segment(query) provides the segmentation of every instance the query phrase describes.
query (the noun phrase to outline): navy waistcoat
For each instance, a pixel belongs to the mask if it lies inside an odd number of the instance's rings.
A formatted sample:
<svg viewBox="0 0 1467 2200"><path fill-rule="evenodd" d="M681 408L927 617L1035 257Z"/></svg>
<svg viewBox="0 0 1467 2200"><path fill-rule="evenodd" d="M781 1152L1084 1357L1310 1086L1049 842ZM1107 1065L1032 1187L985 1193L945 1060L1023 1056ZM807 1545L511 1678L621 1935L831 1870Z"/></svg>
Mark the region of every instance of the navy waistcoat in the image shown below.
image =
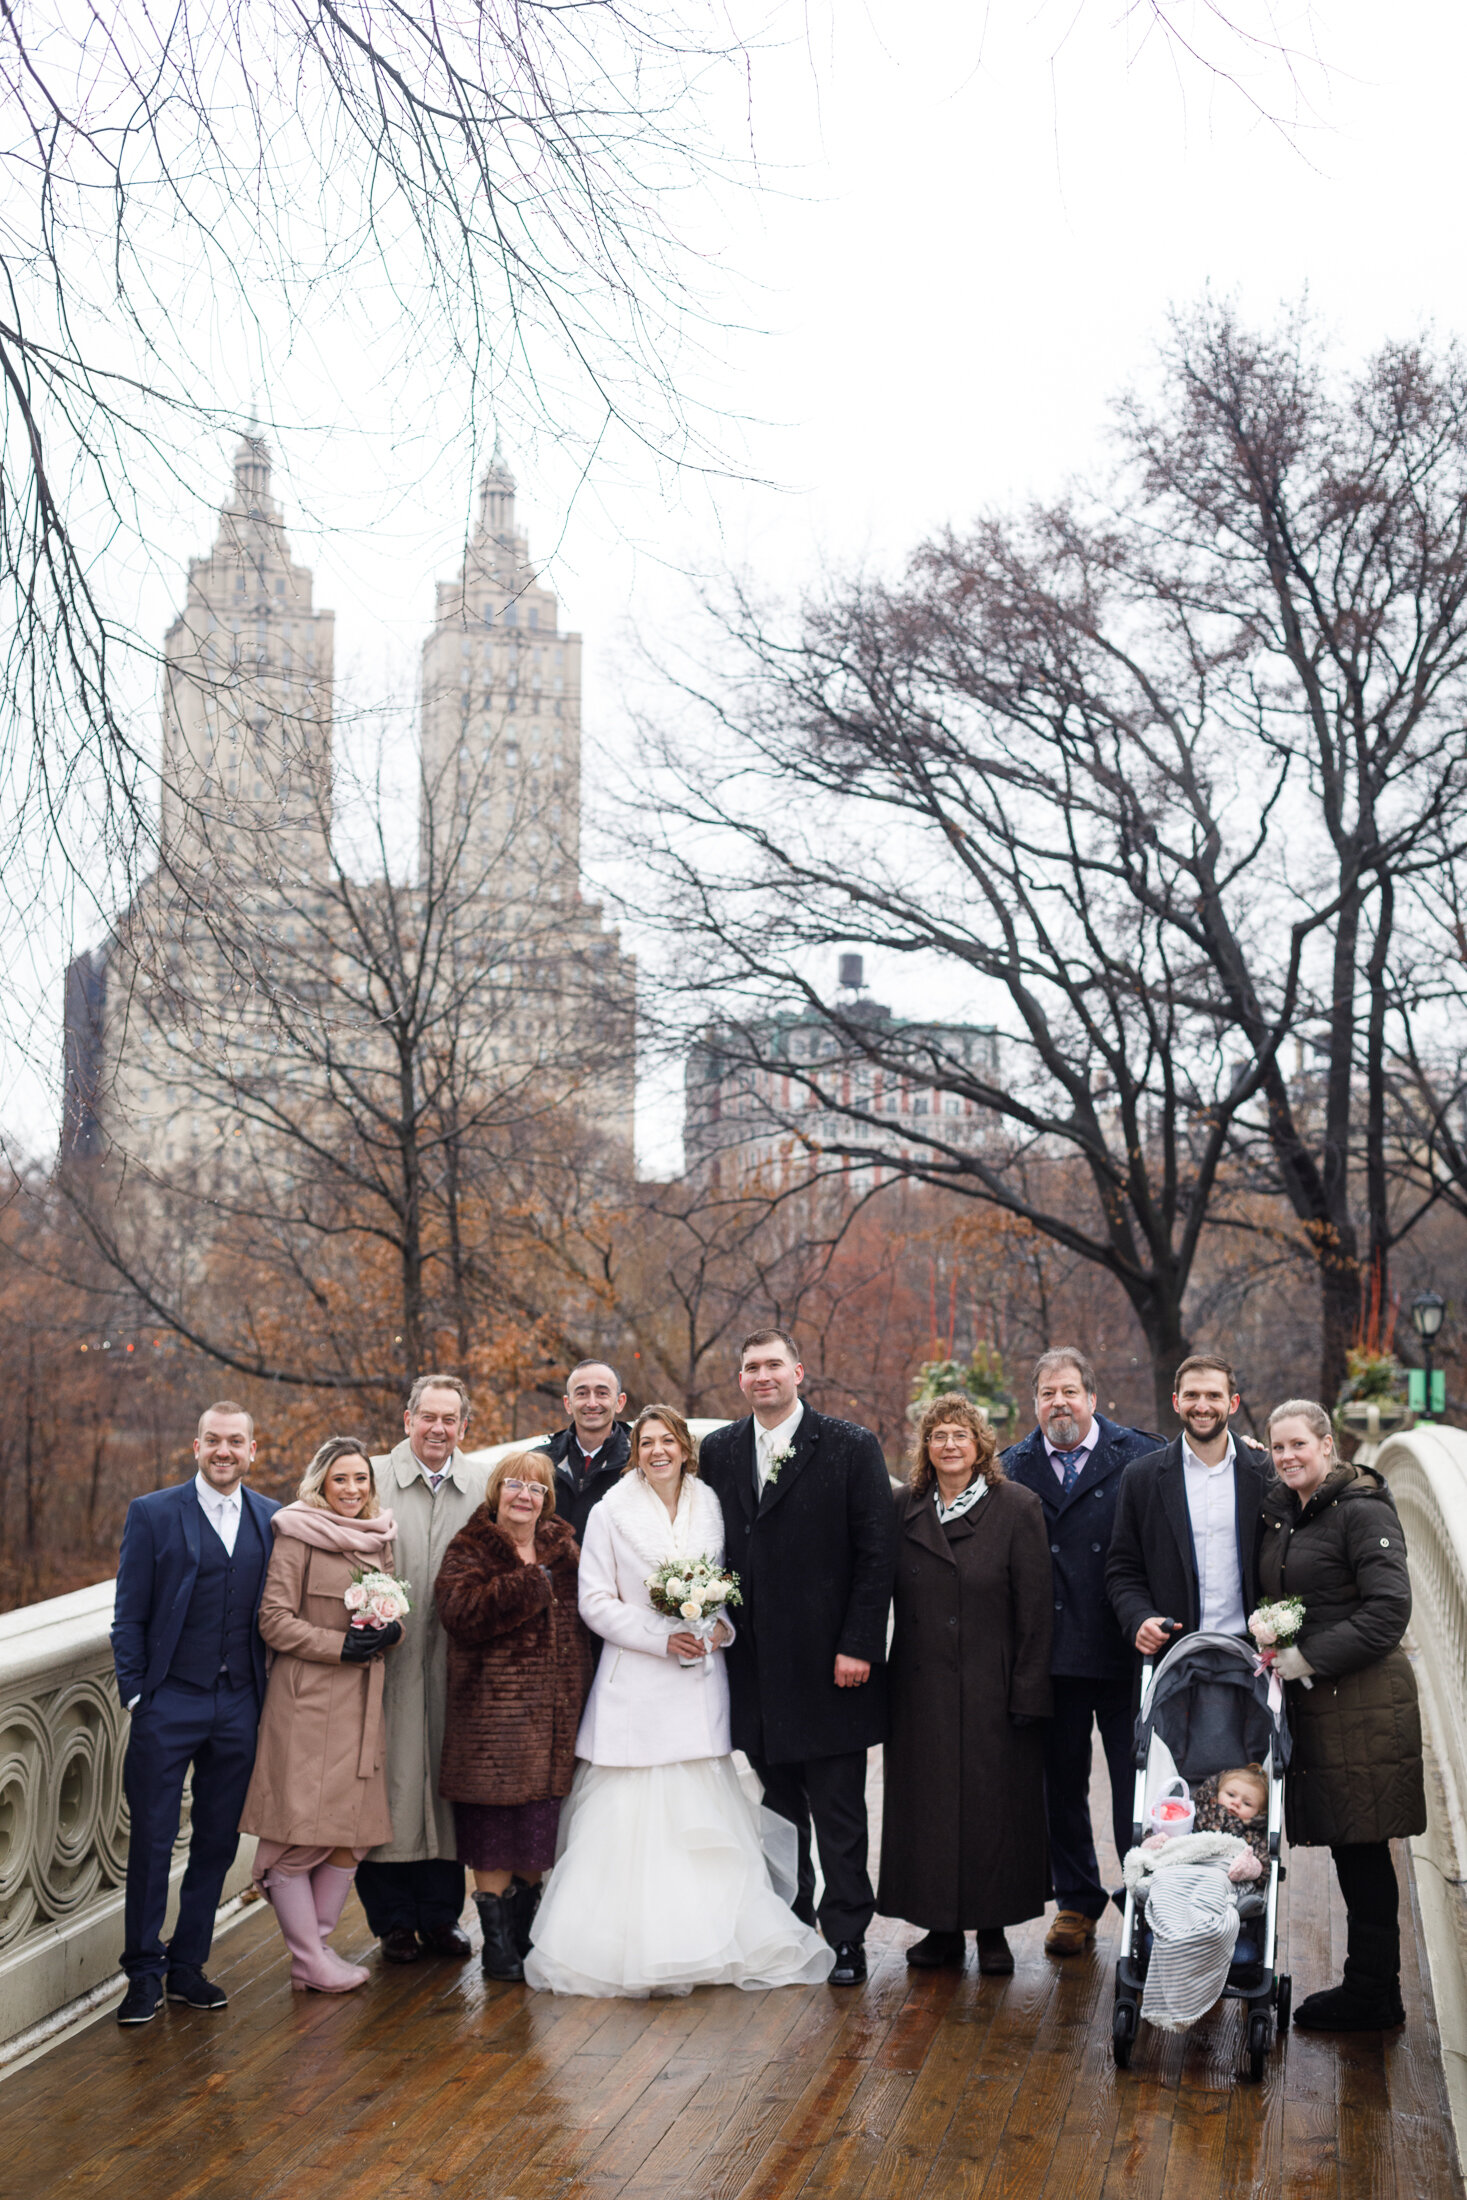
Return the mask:
<svg viewBox="0 0 1467 2200"><path fill-rule="evenodd" d="M186 1614L169 1668L170 1677L208 1688L221 1679L237 1689L253 1685L252 1650L256 1610L268 1556L247 1506L242 1505L240 1523L232 1555L206 1517L201 1521L199 1566Z"/></svg>

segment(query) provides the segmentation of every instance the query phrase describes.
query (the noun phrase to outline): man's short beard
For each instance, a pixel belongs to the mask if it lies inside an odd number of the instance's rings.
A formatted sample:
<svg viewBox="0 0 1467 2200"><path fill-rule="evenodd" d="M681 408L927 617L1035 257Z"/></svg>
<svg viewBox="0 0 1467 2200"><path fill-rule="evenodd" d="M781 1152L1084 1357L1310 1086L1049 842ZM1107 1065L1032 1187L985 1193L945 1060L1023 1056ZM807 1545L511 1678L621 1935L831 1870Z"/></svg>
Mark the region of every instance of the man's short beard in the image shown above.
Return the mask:
<svg viewBox="0 0 1467 2200"><path fill-rule="evenodd" d="M1050 1443L1057 1449L1069 1449L1077 1443L1080 1432L1078 1418L1070 1408L1056 1409L1051 1417L1048 1434Z"/></svg>
<svg viewBox="0 0 1467 2200"><path fill-rule="evenodd" d="M1190 1433L1195 1434L1202 1440L1207 1441L1225 1429L1229 1418L1225 1411L1218 1411L1205 1422L1195 1408L1190 1418L1184 1417L1184 1425Z"/></svg>

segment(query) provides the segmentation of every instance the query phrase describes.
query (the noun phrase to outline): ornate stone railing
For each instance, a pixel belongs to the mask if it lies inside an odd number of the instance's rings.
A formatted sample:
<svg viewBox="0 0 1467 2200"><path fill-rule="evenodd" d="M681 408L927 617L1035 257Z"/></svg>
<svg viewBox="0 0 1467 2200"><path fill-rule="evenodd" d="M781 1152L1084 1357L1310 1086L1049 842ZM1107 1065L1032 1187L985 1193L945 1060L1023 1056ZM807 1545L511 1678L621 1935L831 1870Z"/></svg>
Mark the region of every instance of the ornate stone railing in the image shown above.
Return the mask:
<svg viewBox="0 0 1467 2200"><path fill-rule="evenodd" d="M1467 1821L1467 1489L1467 1432L1428 1425L1388 1437L1373 1463L1386 1476L1402 1522L1411 1573L1413 1612L1408 1642L1419 1685L1427 1750L1428 1831L1411 1844L1459 2151L1467 2153Z"/></svg>
<svg viewBox="0 0 1467 2200"><path fill-rule="evenodd" d="M115 1584L109 1582L0 1616L0 2065L59 2013L78 2014L89 1998L103 1998L118 1982L128 1825L121 1773L129 1721L117 1697L109 1640ZM227 1901L248 1883L254 1844L246 1839L224 1891ZM187 1797L174 1871L175 1893L183 1868L188 1824Z"/></svg>

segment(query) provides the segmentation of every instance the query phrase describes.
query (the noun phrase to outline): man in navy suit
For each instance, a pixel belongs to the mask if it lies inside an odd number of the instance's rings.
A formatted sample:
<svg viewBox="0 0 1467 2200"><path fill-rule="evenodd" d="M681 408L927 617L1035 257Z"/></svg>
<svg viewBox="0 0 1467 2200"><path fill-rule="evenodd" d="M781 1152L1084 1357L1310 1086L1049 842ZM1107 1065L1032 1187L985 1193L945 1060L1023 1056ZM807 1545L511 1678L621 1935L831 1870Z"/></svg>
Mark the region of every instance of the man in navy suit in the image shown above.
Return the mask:
<svg viewBox="0 0 1467 2200"><path fill-rule="evenodd" d="M117 2019L126 2026L149 2022L166 1998L211 2011L225 2006L227 1997L204 1973L222 1887L237 1850L239 1821L254 1761L266 1666L257 1618L273 1539L269 1522L278 1505L243 1486L256 1452L251 1415L227 1400L204 1411L193 1446L198 1470L190 1482L140 1496L129 1505L123 1536L111 1637L120 1698L132 1716L123 1778L131 1819L122 1964L130 1982ZM193 1774L189 1851L174 1934L165 1949L162 1938L183 1789L191 1765Z"/></svg>
<svg viewBox="0 0 1467 2200"><path fill-rule="evenodd" d="M1099 1875L1089 1803L1093 1726L1098 1726L1110 1774L1114 1839L1120 1856L1129 1847L1133 1790L1134 1654L1115 1617L1106 1588L1105 1572L1122 1472L1130 1461L1157 1449L1158 1437L1112 1423L1098 1413L1095 1374L1085 1354L1068 1346L1045 1351L1034 1368L1035 1431L1003 1455L1008 1476L1038 1494L1044 1507L1052 1563L1055 1602L1052 1667L1055 1712L1045 1729L1046 1796L1052 1878L1058 1910L1044 1944L1049 1954L1078 1954L1091 1942L1109 1897Z"/></svg>

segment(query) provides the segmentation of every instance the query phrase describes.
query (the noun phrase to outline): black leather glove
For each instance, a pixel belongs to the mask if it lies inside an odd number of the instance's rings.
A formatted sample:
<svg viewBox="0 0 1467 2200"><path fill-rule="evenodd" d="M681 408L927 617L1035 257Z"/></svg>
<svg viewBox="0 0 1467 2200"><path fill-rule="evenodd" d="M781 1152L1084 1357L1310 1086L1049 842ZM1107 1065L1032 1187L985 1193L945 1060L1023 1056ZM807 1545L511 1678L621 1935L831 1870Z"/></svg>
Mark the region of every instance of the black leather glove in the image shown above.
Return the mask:
<svg viewBox="0 0 1467 2200"><path fill-rule="evenodd" d="M351 1663L367 1663L402 1639L402 1625L394 1620L381 1627L349 1628L343 1639L340 1662Z"/></svg>

